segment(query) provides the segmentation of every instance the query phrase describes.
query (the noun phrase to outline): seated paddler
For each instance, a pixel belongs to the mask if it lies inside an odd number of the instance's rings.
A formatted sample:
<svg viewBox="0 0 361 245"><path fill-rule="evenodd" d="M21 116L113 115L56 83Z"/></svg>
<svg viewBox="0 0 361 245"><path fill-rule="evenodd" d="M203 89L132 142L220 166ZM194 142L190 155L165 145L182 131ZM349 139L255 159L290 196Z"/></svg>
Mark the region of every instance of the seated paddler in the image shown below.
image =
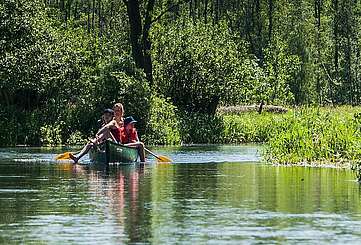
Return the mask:
<svg viewBox="0 0 361 245"><path fill-rule="evenodd" d="M135 127L135 123L138 122L131 116L124 118L124 126L120 128L121 143L127 146L133 147L137 147L141 162L145 162L145 158L144 143L142 143L139 139L137 131Z"/></svg>
<svg viewBox="0 0 361 245"><path fill-rule="evenodd" d="M76 156L71 153L70 154L70 158L76 163L86 154L87 154L92 147L98 143L99 143L99 139L97 135L96 138L92 139L89 139L89 141L83 148L79 153L77 156ZM106 109L103 111L102 120L102 124L105 125L106 125L112 121L114 116L114 111L111 109Z"/></svg>

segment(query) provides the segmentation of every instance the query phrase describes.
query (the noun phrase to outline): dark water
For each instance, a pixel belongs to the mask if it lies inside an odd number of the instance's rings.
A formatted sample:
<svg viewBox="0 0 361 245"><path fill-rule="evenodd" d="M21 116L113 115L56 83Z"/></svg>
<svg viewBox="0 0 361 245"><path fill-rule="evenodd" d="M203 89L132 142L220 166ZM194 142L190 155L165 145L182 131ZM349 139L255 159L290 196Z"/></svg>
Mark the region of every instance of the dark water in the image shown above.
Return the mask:
<svg viewBox="0 0 361 245"><path fill-rule="evenodd" d="M126 243L179 244L220 244L278 243L306 244L361 243L361 189L359 184L354 181L354 175L348 170L295 167L275 167L260 163L256 146L214 146L204 147L162 148L153 150L174 159L176 164L157 164L153 161L146 165L111 166L108 170L103 167L57 163L51 159L61 150L47 149L0 149L0 243L65 244L122 244Z"/></svg>

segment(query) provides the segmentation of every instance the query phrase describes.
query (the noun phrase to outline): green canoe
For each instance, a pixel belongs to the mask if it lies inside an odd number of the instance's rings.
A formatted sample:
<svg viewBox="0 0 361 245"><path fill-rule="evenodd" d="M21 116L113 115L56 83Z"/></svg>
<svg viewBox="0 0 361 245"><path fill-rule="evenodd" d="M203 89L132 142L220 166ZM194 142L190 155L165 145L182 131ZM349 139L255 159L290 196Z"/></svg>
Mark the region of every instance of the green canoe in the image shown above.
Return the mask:
<svg viewBox="0 0 361 245"><path fill-rule="evenodd" d="M94 147L90 150L89 155L92 162L109 164L110 163L129 163L136 162L138 157L138 150L135 148L130 147L119 144L116 143L109 140L106 140L106 141L100 144L96 147Z"/></svg>

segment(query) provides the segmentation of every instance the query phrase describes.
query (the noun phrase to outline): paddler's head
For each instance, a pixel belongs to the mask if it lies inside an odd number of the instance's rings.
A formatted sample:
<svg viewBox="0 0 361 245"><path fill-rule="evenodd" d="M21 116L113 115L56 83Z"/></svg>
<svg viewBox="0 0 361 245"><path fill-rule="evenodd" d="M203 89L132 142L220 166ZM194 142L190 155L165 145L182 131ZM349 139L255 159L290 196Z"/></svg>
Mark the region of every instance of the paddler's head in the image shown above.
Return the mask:
<svg viewBox="0 0 361 245"><path fill-rule="evenodd" d="M123 117L124 113L124 108L122 104L120 103L116 103L113 107L115 117L118 118L118 119Z"/></svg>
<svg viewBox="0 0 361 245"><path fill-rule="evenodd" d="M124 126L126 130L132 130L134 127L134 123L138 122L131 116L128 117L127 116L124 120Z"/></svg>
<svg viewBox="0 0 361 245"><path fill-rule="evenodd" d="M110 122L113 119L114 115L114 111L111 109L106 109L103 111L103 115L102 115L104 123L106 124Z"/></svg>

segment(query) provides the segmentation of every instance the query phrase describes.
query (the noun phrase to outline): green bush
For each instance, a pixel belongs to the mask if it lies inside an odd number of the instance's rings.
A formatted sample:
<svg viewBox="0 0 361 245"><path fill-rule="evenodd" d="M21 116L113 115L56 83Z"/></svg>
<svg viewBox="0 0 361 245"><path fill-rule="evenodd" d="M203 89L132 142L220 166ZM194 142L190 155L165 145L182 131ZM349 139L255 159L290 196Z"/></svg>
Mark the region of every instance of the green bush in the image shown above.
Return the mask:
<svg viewBox="0 0 361 245"><path fill-rule="evenodd" d="M177 114L177 108L168 100L164 98L153 95L151 98L149 117L145 137L144 135L143 140L147 143L155 145L172 145L179 144L181 140L180 136L180 132L179 121Z"/></svg>
<svg viewBox="0 0 361 245"><path fill-rule="evenodd" d="M42 112L36 110L29 112L21 111L14 106L8 106L0 109L0 146L13 146L18 144L25 145L40 145L40 128L43 122Z"/></svg>
<svg viewBox="0 0 361 245"><path fill-rule="evenodd" d="M159 25L154 27L153 33L154 39L153 47L154 67L154 79L157 90L166 96L171 98L173 102L180 110L199 113L214 114L216 108L219 102L230 92L235 90L234 85L239 84L242 79L242 73L245 67L241 65L246 58L238 49L243 49L242 42L236 42L224 23L220 23L216 27L199 22L185 21L179 21L179 23L165 27Z"/></svg>
<svg viewBox="0 0 361 245"><path fill-rule="evenodd" d="M76 131L72 133L66 141L66 144L69 145L83 145L87 143L87 140L85 136L79 131Z"/></svg>
<svg viewBox="0 0 361 245"><path fill-rule="evenodd" d="M40 129L41 139L40 137L41 143L42 145L49 146L54 146L61 145L62 143L61 131L62 123L57 123L59 124L50 125L46 125L41 127Z"/></svg>
<svg viewBox="0 0 361 245"><path fill-rule="evenodd" d="M1 117L0 124L0 146L6 146L15 145L17 140L17 120L14 112L11 107L6 107L8 108L0 108L0 119Z"/></svg>
<svg viewBox="0 0 361 245"><path fill-rule="evenodd" d="M184 113L179 117L181 118L180 125L181 138L183 143L188 144L202 144L221 143L223 136L223 122L222 117L216 116L200 113Z"/></svg>

